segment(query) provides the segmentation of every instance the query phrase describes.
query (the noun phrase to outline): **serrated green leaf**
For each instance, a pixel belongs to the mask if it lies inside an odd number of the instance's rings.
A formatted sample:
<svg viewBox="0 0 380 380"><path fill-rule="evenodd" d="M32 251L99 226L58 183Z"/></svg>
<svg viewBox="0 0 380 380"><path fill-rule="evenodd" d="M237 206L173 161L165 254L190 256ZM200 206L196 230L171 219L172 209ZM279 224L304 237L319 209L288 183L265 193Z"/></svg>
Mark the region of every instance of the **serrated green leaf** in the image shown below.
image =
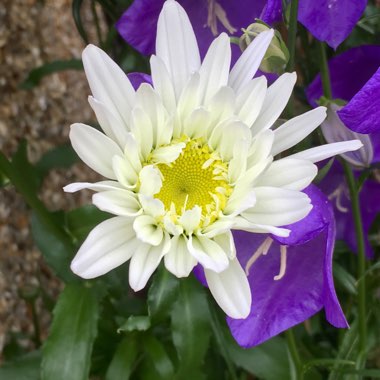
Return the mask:
<svg viewBox="0 0 380 380"><path fill-rule="evenodd" d="M99 210L99 209L92 205L88 205L69 211L66 215L66 227L70 232L71 235L79 242L84 240L84 239L94 227L110 217L110 214Z"/></svg>
<svg viewBox="0 0 380 380"><path fill-rule="evenodd" d="M118 346L114 356L109 367L106 374L105 380L128 380L132 373L136 364L135 360L138 354L138 343L136 337L129 335L122 340Z"/></svg>
<svg viewBox="0 0 380 380"><path fill-rule="evenodd" d="M123 332L142 331L146 331L150 328L151 324L150 318L147 316L130 316L124 324L118 328L117 333Z"/></svg>
<svg viewBox="0 0 380 380"><path fill-rule="evenodd" d="M31 220L31 229L34 240L42 254L45 260L57 275L66 282L78 281L78 278L70 271L70 262L74 253L73 248L75 247L69 247L49 231L47 225L41 222L41 221L33 212ZM50 215L60 224L63 225L63 214L59 213Z"/></svg>
<svg viewBox="0 0 380 380"><path fill-rule="evenodd" d="M210 331L210 315L206 296L203 288L193 277L189 277L180 281L178 298L173 307L171 314L172 338L177 351L180 362L179 369L177 375L178 378L198 370L202 364L209 345Z"/></svg>
<svg viewBox="0 0 380 380"><path fill-rule="evenodd" d="M174 302L177 298L179 280L168 271L161 265L158 271L154 276L151 286L148 293L148 299L147 301L149 314L154 322L160 321L166 318L170 313L171 307Z"/></svg>
<svg viewBox="0 0 380 380"><path fill-rule="evenodd" d="M68 60L58 60L47 63L30 71L27 78L18 86L22 89L27 90L31 89L38 85L39 83L44 77L53 73L68 70L82 70L83 66L82 61L78 59L72 59Z"/></svg>
<svg viewBox="0 0 380 380"><path fill-rule="evenodd" d="M87 380L89 375L91 355L93 343L97 332L97 324L99 311L98 302L93 290L86 286L79 284L68 284L61 294L53 313L54 316L49 337L45 343L43 348L42 371L42 380L70 379L71 380Z"/></svg>
<svg viewBox="0 0 380 380"><path fill-rule="evenodd" d="M153 365L155 371L164 379L173 379L174 371L173 364L168 354L165 349L164 345L159 341L151 334L144 334L142 339L146 353L148 354L151 361Z"/></svg>
<svg viewBox="0 0 380 380"><path fill-rule="evenodd" d="M9 380L40 380L40 372L41 354L38 350L28 354L13 361L8 363L4 363L0 368L0 379Z"/></svg>

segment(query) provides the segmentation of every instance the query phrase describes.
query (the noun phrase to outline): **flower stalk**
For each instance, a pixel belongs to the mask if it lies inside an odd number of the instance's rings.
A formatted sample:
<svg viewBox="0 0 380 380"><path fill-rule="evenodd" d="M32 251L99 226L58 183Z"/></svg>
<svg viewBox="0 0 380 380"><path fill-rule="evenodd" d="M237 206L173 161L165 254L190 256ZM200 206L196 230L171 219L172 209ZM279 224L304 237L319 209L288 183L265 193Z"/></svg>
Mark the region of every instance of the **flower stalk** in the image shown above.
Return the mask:
<svg viewBox="0 0 380 380"><path fill-rule="evenodd" d="M359 351L362 356L366 349L367 326L366 328L366 286L365 275L366 269L365 248L363 228L360 206L359 197L360 190L354 176L351 168L347 162L343 161L343 165L352 204L352 212L353 216L358 249L358 254L357 258L358 262L358 272L357 274L358 280L357 284L358 288L358 310L359 332Z"/></svg>
<svg viewBox="0 0 380 380"><path fill-rule="evenodd" d="M366 321L366 294L365 271L366 271L364 235L359 198L360 189L356 181L351 168L345 160L342 160L345 176L349 190L352 207L352 214L353 214L358 251L358 269L357 278L359 279L358 284L358 312L359 334L359 357L363 356L366 349L367 334ZM320 56L320 64L321 78L324 96L329 99L332 99L332 93L331 84L327 60L325 46L324 42L319 42ZM362 361L361 365L364 365L364 361Z"/></svg>

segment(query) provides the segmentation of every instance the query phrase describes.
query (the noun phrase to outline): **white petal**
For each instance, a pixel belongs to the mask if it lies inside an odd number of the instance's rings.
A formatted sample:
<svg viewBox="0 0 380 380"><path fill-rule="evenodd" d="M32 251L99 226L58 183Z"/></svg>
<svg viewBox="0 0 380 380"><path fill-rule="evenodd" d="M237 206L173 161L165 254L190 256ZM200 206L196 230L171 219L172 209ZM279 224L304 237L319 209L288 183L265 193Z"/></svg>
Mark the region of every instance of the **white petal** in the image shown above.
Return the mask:
<svg viewBox="0 0 380 380"><path fill-rule="evenodd" d="M229 264L228 268L222 272L216 273L213 271L205 269L205 275L210 290L217 303L228 316L238 319L245 318L249 315L251 307L252 298L249 283L246 275L243 269L237 259L233 259Z"/></svg>
<svg viewBox="0 0 380 380"><path fill-rule="evenodd" d="M274 34L274 30L269 30L259 34L241 55L231 70L229 80L229 85L236 91L238 91L253 78L261 62L272 39Z"/></svg>
<svg viewBox="0 0 380 380"><path fill-rule="evenodd" d="M261 186L280 187L292 190L302 190L308 186L318 173L318 168L308 160L300 160L288 158L284 158L273 162L269 167L256 181L255 186Z"/></svg>
<svg viewBox="0 0 380 380"><path fill-rule="evenodd" d="M244 186L235 186L235 187L227 202L226 206L223 211L224 215L234 216L238 215L247 209L253 207L256 202L256 196L254 190L251 189Z"/></svg>
<svg viewBox="0 0 380 380"><path fill-rule="evenodd" d="M199 71L201 80L201 93L204 102L207 102L218 91L220 87L227 85L231 59L231 51L230 40L226 33L221 33L211 44L202 63L202 65Z"/></svg>
<svg viewBox="0 0 380 380"><path fill-rule="evenodd" d="M145 213L155 218L163 215L165 211L163 203L158 199L154 198L150 196L139 194L139 200Z"/></svg>
<svg viewBox="0 0 380 380"><path fill-rule="evenodd" d="M151 72L153 85L155 89L160 96L164 105L168 111L176 108L176 101L175 94L172 82L168 71L163 61L158 57L153 55L150 60Z"/></svg>
<svg viewBox="0 0 380 380"><path fill-rule="evenodd" d="M136 218L133 224L134 229L138 238L143 242L154 246L158 246L162 241L164 234L162 228L157 223L156 219L149 215L141 215Z"/></svg>
<svg viewBox="0 0 380 380"><path fill-rule="evenodd" d="M167 252L170 247L170 241L167 235L162 241L160 245L154 246L147 244L140 243L136 250L133 254L130 264L129 271L129 283L133 290L136 291L143 289L154 271L158 266L163 256Z"/></svg>
<svg viewBox="0 0 380 380"><path fill-rule="evenodd" d="M293 158L305 160L308 160L314 163L346 152L353 151L359 149L364 145L358 140L353 140L349 141L339 142L335 143L322 145L314 148L308 149L292 155L288 156L288 158Z"/></svg>
<svg viewBox="0 0 380 380"><path fill-rule="evenodd" d="M115 190L124 188L117 182L115 181L99 181L101 182L93 183L84 182L74 183L65 186L63 189L66 192L72 193L83 189L89 189L97 192L109 190Z"/></svg>
<svg viewBox="0 0 380 380"><path fill-rule="evenodd" d="M228 169L228 173L229 183L233 184L246 172L247 166L247 159L250 143L251 141L247 140L241 141L234 144L233 151L233 156L229 163Z"/></svg>
<svg viewBox="0 0 380 380"><path fill-rule="evenodd" d="M211 135L209 140L209 144L214 150L218 151L223 161L229 161L233 156L234 149L236 144L244 143L244 141L250 141L251 135L249 128L245 124L238 120L232 120L234 119L222 122L215 127Z"/></svg>
<svg viewBox="0 0 380 380"><path fill-rule="evenodd" d="M114 114L101 102L97 100L91 96L89 96L88 100L90 104L96 115L97 119L99 123L106 135L116 142L117 142L121 149L124 149L125 142L128 131L126 123L121 119L119 114Z"/></svg>
<svg viewBox="0 0 380 380"><path fill-rule="evenodd" d="M171 124L168 123L168 114L160 98L153 88L147 83L143 83L139 88L136 94L136 103L138 107L142 108L149 118L152 126L153 136L153 147L169 143L172 137L172 128L170 128Z"/></svg>
<svg viewBox="0 0 380 380"><path fill-rule="evenodd" d="M166 1L160 14L157 26L156 51L157 56L160 57L168 69L173 83L177 99L192 73L198 70L200 66L200 56L196 38L191 24L187 15L183 8L175 1Z"/></svg>
<svg viewBox="0 0 380 380"><path fill-rule="evenodd" d="M154 150L151 156L151 158L152 162L157 163L163 163L168 164L174 162L179 156L186 145L185 143L176 143L178 144L173 144L166 146L160 147Z"/></svg>
<svg viewBox="0 0 380 380"><path fill-rule="evenodd" d="M260 112L264 101L267 89L267 80L265 76L261 76L252 80L246 85L244 87L238 95L236 101L236 109L235 111L241 120L250 127L254 123Z"/></svg>
<svg viewBox="0 0 380 380"><path fill-rule="evenodd" d="M142 243L137 240L131 223L131 219L122 217L114 217L103 222L94 228L90 233L78 251L71 264L71 268L73 272L82 277L87 279L97 277L106 273L122 264L130 258L134 252L136 247Z"/></svg>
<svg viewBox="0 0 380 380"><path fill-rule="evenodd" d="M118 156L113 156L113 170L117 178L118 182L127 188L135 188L138 177L138 175L130 163L126 158Z"/></svg>
<svg viewBox="0 0 380 380"><path fill-rule="evenodd" d="M249 156L248 161L248 167L252 167L265 160L271 156L272 145L274 138L274 132L271 130L266 130L256 135L250 148Z"/></svg>
<svg viewBox="0 0 380 380"><path fill-rule="evenodd" d="M119 114L122 120L128 124L130 111L134 104L135 92L128 78L118 65L103 51L93 45L89 45L83 50L82 58L85 71L92 93L96 99L103 103L114 114Z"/></svg>
<svg viewBox="0 0 380 380"><path fill-rule="evenodd" d="M309 197L304 193L297 191L271 187L259 187L254 189L256 194L257 201L254 207L245 211L242 216L252 223L265 225L280 226L287 225L298 221L304 218L309 213L312 208Z"/></svg>
<svg viewBox="0 0 380 380"><path fill-rule="evenodd" d="M93 195L92 200L93 204L101 210L117 215L124 216L130 216L128 217L139 215L141 212L141 207L134 193L130 191L121 189L119 190L112 190L100 192Z"/></svg>
<svg viewBox="0 0 380 380"><path fill-rule="evenodd" d="M287 237L289 236L291 231L288 229L276 227L269 225L256 224L251 222L250 222L242 217L236 217L235 219L235 223L233 227L234 230L239 230L256 233L269 233L278 236L283 237Z"/></svg>
<svg viewBox="0 0 380 380"><path fill-rule="evenodd" d="M226 269L229 263L228 256L231 253L225 252L223 248L218 245L214 240L203 236L190 235L187 245L188 249L193 256L200 262L203 267L210 269L217 272L220 272Z"/></svg>
<svg viewBox="0 0 380 380"><path fill-rule="evenodd" d="M210 101L208 104L206 109L210 112L210 122L208 130L208 136L213 132L214 127L223 121L234 116L235 103L236 99L234 91L229 87L221 87L220 89Z"/></svg>
<svg viewBox="0 0 380 380"><path fill-rule="evenodd" d="M136 140L138 141L143 158L146 159L151 151L153 146L154 133L152 123L149 117L145 111L140 107L136 107L132 110L131 119L131 130Z"/></svg>
<svg viewBox="0 0 380 380"><path fill-rule="evenodd" d="M162 182L160 170L155 167L151 165L147 165L140 172L139 176L140 182L140 186L139 193L146 195L152 195L157 194L160 190L162 186Z"/></svg>
<svg viewBox="0 0 380 380"><path fill-rule="evenodd" d="M190 76L188 81L187 81L181 94L179 98L178 105L177 109L178 115L181 121L185 120L190 114L193 110L199 107L201 103L200 94L200 77L198 71Z"/></svg>
<svg viewBox="0 0 380 380"><path fill-rule="evenodd" d="M182 235L172 237L171 242L171 246L169 251L164 257L165 267L174 275L179 278L188 276L194 267L197 263L197 262L188 250L186 240Z"/></svg>
<svg viewBox="0 0 380 380"><path fill-rule="evenodd" d="M194 139L206 136L208 128L210 124L210 113L203 108L200 107L193 110L183 123L184 133L187 136Z"/></svg>
<svg viewBox="0 0 380 380"><path fill-rule="evenodd" d="M194 206L191 210L187 210L183 213L179 219L179 222L182 226L184 230L188 234L192 234L194 230L196 230L199 226L201 220L201 216L202 210L199 206Z"/></svg>
<svg viewBox="0 0 380 380"><path fill-rule="evenodd" d="M322 123L326 116L326 107L319 107L289 120L274 131L274 140L272 148L272 155L276 155L292 147L309 135Z"/></svg>
<svg viewBox="0 0 380 380"><path fill-rule="evenodd" d="M69 136L73 147L76 152L81 159L83 161L91 168L105 177L112 179L116 179L116 177L112 167L112 158L116 155L123 156L122 152L117 144L107 136L93 128L84 124L75 123L71 127Z"/></svg>
<svg viewBox="0 0 380 380"><path fill-rule="evenodd" d="M268 88L262 108L260 114L252 126L252 134L255 135L264 130L269 129L281 114L285 107L290 97L297 78L295 71L294 73L286 73L282 75Z"/></svg>

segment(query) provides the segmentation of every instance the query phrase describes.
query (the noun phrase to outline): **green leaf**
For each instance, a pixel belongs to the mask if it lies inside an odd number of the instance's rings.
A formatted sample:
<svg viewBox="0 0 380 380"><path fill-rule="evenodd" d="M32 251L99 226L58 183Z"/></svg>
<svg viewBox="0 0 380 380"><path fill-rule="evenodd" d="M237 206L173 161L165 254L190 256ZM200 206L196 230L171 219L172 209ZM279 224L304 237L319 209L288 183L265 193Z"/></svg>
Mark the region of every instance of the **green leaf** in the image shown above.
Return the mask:
<svg viewBox="0 0 380 380"><path fill-rule="evenodd" d="M117 333L124 332L141 331L145 331L149 329L151 325L150 317L146 316L130 316L124 324L118 328Z"/></svg>
<svg viewBox="0 0 380 380"><path fill-rule="evenodd" d="M168 271L165 267L161 265L158 271L155 275L148 293L148 299L147 301L149 314L154 322L164 320L164 319L169 316L172 305L177 298L178 290L179 280Z"/></svg>
<svg viewBox="0 0 380 380"><path fill-rule="evenodd" d="M88 44L89 42L88 37L83 25L81 15L81 8L83 1L84 0L73 0L72 5L72 13L75 24L80 35L85 43Z"/></svg>
<svg viewBox="0 0 380 380"><path fill-rule="evenodd" d="M34 212L31 219L31 229L34 240L42 254L45 260L57 275L66 282L76 281L79 279L70 271L70 264L73 254L73 247L69 247L54 235L50 232L46 224L42 223ZM63 216L60 212L56 214L51 214L51 217L55 219L59 223L63 226Z"/></svg>
<svg viewBox="0 0 380 380"><path fill-rule="evenodd" d="M138 352L138 343L136 337L129 335L122 340L117 349L109 367L106 374L105 380L128 380L132 373L136 364L135 362Z"/></svg>
<svg viewBox="0 0 380 380"><path fill-rule="evenodd" d="M66 215L66 227L70 232L75 239L80 242L84 240L92 229L97 225L110 217L110 214L99 210L99 209L92 205L87 205L68 212Z"/></svg>
<svg viewBox="0 0 380 380"><path fill-rule="evenodd" d="M54 317L51 329L50 334L43 348L42 371L42 380L70 379L71 380L87 380L89 375L91 354L94 340L97 333L97 325L99 310L98 305L98 301L92 288L78 284L68 284L61 294L53 313Z"/></svg>
<svg viewBox="0 0 380 380"><path fill-rule="evenodd" d="M27 154L27 144L26 140L22 140L19 144L18 148L16 152L12 157L11 165L12 167L12 171L16 171L19 173L23 173L23 179L24 183L28 183L28 191L36 193L38 191L39 183L36 170L34 166L29 162Z"/></svg>
<svg viewBox="0 0 380 380"><path fill-rule="evenodd" d="M144 334L143 339L144 347L153 365L156 372L164 379L173 379L174 372L174 368L171 360L162 343L156 339L153 335L149 334Z"/></svg>
<svg viewBox="0 0 380 380"><path fill-rule="evenodd" d="M245 349L239 346L229 333L229 338L228 351L231 358L235 364L261 379L268 380L289 379L290 369L287 351L286 343L284 339L280 337L276 337L256 347L249 349Z"/></svg>
<svg viewBox="0 0 380 380"><path fill-rule="evenodd" d="M35 351L30 353L11 362L7 363L0 367L0 379L9 380L40 380L40 370L41 354L39 351Z"/></svg>
<svg viewBox="0 0 380 380"><path fill-rule="evenodd" d="M177 301L174 305L171 315L172 336L180 361L180 366L177 375L179 379L187 374L189 376L201 366L209 344L210 332L210 315L206 296L203 287L193 277L189 277L180 281L179 293Z"/></svg>
<svg viewBox="0 0 380 380"><path fill-rule="evenodd" d="M357 288L356 279L343 267L337 263L334 263L333 270L334 277L337 282L337 284L341 285L349 294L356 296L357 294Z"/></svg>
<svg viewBox="0 0 380 380"><path fill-rule="evenodd" d="M50 150L42 156L42 158L37 162L36 167L40 177L44 177L51 169L56 168L68 168L78 161L78 157L71 145L67 144L63 144Z"/></svg>
<svg viewBox="0 0 380 380"><path fill-rule="evenodd" d="M27 78L18 86L22 89L27 90L31 89L38 85L42 78L53 73L68 70L82 70L83 66L82 61L78 59L72 59L68 60L58 60L47 63L30 71Z"/></svg>

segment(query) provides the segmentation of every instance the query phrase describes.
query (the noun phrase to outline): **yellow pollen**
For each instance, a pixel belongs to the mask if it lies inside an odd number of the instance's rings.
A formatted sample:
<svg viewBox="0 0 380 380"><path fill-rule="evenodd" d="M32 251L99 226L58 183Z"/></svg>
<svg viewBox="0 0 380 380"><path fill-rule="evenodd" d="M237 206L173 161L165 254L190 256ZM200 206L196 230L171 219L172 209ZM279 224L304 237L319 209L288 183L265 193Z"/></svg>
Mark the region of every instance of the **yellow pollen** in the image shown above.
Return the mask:
<svg viewBox="0 0 380 380"><path fill-rule="evenodd" d="M190 140L177 159L170 164L156 164L163 177L161 191L154 196L161 200L165 206L166 210L170 210L174 205L177 214L182 211L191 209L196 205L201 207L203 217L207 216L208 222L213 221L217 218L219 211L223 209L230 194L232 189L227 180L228 164L222 162L219 156L209 148L206 144L202 144L200 140Z"/></svg>

